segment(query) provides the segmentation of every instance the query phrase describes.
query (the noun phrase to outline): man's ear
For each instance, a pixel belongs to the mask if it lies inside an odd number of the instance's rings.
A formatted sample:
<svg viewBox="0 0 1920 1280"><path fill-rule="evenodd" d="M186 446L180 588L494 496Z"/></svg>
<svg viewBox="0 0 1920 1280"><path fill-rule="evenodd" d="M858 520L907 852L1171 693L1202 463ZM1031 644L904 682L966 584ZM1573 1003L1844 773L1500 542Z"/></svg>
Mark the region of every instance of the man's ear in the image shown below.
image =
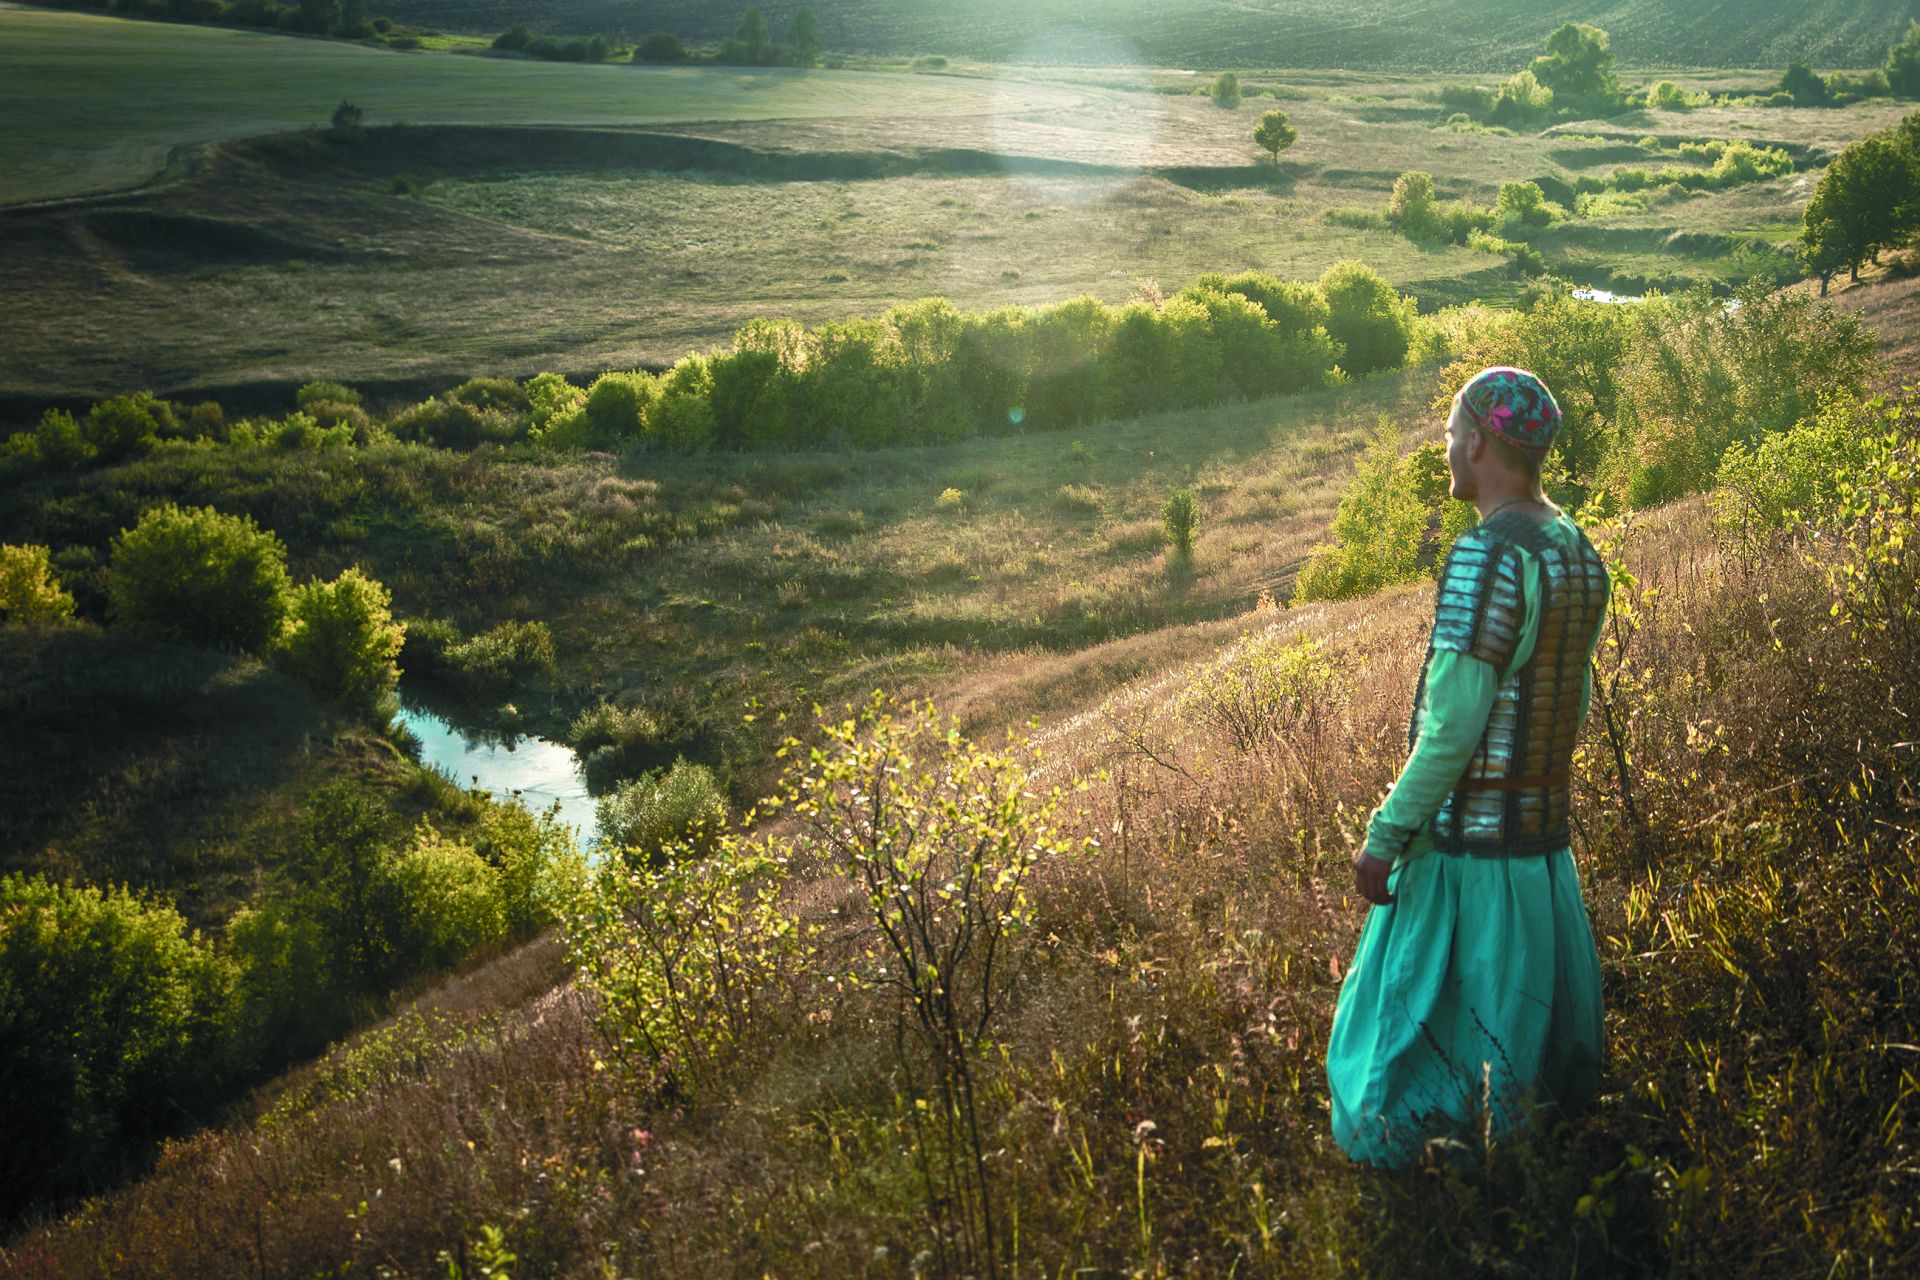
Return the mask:
<svg viewBox="0 0 1920 1280"><path fill-rule="evenodd" d="M1469 427L1470 435L1469 448L1467 457L1470 463L1477 465L1482 461L1490 447L1486 432L1475 424Z"/></svg>

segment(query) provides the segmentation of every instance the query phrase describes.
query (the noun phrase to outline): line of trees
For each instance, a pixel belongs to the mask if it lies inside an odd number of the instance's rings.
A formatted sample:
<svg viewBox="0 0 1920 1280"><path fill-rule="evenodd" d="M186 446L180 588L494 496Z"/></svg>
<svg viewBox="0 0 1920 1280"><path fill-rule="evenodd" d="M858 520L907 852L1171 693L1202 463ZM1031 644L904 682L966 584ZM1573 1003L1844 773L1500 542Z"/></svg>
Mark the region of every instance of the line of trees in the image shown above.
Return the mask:
<svg viewBox="0 0 1920 1280"><path fill-rule="evenodd" d="M1204 276L1173 296L1109 305L1088 296L1045 307L1012 306L965 314L941 297L900 304L876 318L855 318L810 329L790 320L758 319L741 328L728 351L689 355L664 372L608 371L582 387L553 372L527 379L478 378L378 421L351 388L320 381L300 388L296 411L283 418L227 422L218 403L184 407L144 393L102 401L81 417L49 409L34 428L0 440L0 476L72 471L185 444L302 449L352 448L394 439L457 449L527 440L551 450L621 449L636 445L685 452L746 449L873 448L948 442L975 435L1059 429L1218 402L1312 390L1405 365L1417 340L1415 303L1363 262L1337 263L1316 282L1285 282L1263 272Z"/></svg>
<svg viewBox="0 0 1920 1280"><path fill-rule="evenodd" d="M1832 276L1844 267L1855 282L1861 266L1885 251L1909 246L1920 227L1920 112L1915 112L1892 129L1877 132L1845 148L1824 173L1805 212L1801 239L1805 265L1821 282L1822 295L1827 293Z"/></svg>
<svg viewBox="0 0 1920 1280"><path fill-rule="evenodd" d="M243 26L359 40L381 37L394 41L417 38L417 34L395 24L390 18L369 13L366 0L299 0L293 4L278 3L274 0L44 0L50 7L101 12L124 17Z"/></svg>

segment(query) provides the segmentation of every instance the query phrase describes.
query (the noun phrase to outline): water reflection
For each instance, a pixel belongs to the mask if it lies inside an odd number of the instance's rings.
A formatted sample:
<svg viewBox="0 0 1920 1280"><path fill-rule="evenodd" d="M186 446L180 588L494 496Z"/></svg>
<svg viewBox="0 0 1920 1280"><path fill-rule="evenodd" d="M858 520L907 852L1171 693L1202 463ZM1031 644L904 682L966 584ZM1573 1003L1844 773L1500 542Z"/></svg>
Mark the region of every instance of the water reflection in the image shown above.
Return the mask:
<svg viewBox="0 0 1920 1280"><path fill-rule="evenodd" d="M531 736L504 738L495 734L465 732L425 708L403 704L397 719L421 741L421 762L442 769L463 787L477 786L502 800L517 800L533 812L543 812L558 802L560 820L575 829L577 841L583 848L592 846L597 837L595 802L589 795L574 753L564 745Z"/></svg>

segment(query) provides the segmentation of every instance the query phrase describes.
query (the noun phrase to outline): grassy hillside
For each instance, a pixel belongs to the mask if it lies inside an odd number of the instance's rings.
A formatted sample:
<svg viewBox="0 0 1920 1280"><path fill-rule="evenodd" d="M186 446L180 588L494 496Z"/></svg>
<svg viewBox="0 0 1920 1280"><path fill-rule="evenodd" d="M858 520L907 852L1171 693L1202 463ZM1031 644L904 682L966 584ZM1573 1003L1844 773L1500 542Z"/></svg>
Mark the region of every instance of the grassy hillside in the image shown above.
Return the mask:
<svg viewBox="0 0 1920 1280"><path fill-rule="evenodd" d="M1598 1103L1538 1141L1483 1144L1400 1175L1368 1175L1328 1142L1321 1062L1334 995L1362 910L1344 891L1349 840L1394 766L1427 616L1422 588L1335 606L1243 615L1209 637L1227 663L1269 646L1321 641L1337 675L1333 702L1282 739L1248 748L1185 709L1203 668L1182 664L1084 687L1080 707L1043 732L1044 784L1071 784L1066 829L1100 843L1038 870L1018 974L978 1069L1001 1222L1018 1221L1001 1273L1308 1276L1689 1275L1903 1274L1920 1239L1901 1164L1915 1125L1911 933L1920 904L1915 842L1894 817L1913 797L1892 723L1912 705L1868 664L1894 653L1827 620L1828 584L1795 554L1743 561L1715 543L1699 502L1654 514L1625 546L1640 614L1602 670L1616 673L1576 764L1581 862L1607 986L1610 1069ZM894 1040L890 993L839 986L798 962L777 979L801 995L754 1013L753 1036L692 1083L623 1072L580 990L556 980L552 951L534 949L457 984L261 1097L255 1119L171 1148L154 1177L9 1244L0 1261L22 1275L216 1275L383 1265L402 1272L515 1263L529 1275L662 1274L903 1277L936 1269L927 1112L917 1110L919 1058ZM859 954L861 899L801 861L783 906L813 926L826 973ZM1625 824L1601 724L1609 712L1629 728L1643 830Z"/></svg>
<svg viewBox="0 0 1920 1280"><path fill-rule="evenodd" d="M412 123L649 125L672 120L835 119L902 112L964 117L993 107L991 85L947 78L880 78L852 73L724 72L621 66L582 66L377 50L340 42L210 27L128 21L88 14L31 9L0 4L0 204L45 199L132 185L162 170L175 147L282 130L323 126L343 98L361 107L366 124ZM1072 102L1074 95L1035 90L1037 108Z"/></svg>
<svg viewBox="0 0 1920 1280"><path fill-rule="evenodd" d="M1835 67L1878 65L1909 19L1920 15L1912 0L1749 0L1701 6L1681 0L1597 0L1587 3L1481 0L1438 6L1415 0L1255 0L1251 3L1201 0L1169 6L1133 0L954 0L948 4L927 0L820 0L812 5L828 48L906 54L930 52L998 60L1107 63L1129 47L1146 63L1181 66L1363 67L1477 71L1518 70L1559 24L1586 21L1610 30L1618 56L1631 67L1743 67L1781 65L1792 58ZM397 17L461 30L498 31L515 22L565 33L668 31L710 42L728 34L748 4L743 0L559 0L534 6L519 0L395 0L386 7ZM762 5L777 34L792 4Z"/></svg>

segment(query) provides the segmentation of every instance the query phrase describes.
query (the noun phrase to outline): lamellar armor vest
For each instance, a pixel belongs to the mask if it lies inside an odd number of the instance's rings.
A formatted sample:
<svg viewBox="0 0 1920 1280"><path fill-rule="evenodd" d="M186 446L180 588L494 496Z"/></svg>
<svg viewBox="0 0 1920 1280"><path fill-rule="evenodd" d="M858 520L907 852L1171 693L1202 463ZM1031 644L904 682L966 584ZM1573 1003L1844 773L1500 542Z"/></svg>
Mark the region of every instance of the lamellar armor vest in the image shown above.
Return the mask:
<svg viewBox="0 0 1920 1280"><path fill-rule="evenodd" d="M1586 667L1609 601L1608 569L1582 532L1563 544L1527 514L1507 511L1460 536L1441 574L1429 655L1445 649L1479 658L1501 674L1485 731L1459 784L1442 804L1433 821L1434 844L1441 852L1489 857L1540 856L1570 844L1570 766L1580 724ZM1533 652L1514 665L1526 631L1527 605L1523 573L1536 575L1539 617ZM1409 733L1410 748L1420 735L1425 691L1424 667Z"/></svg>

